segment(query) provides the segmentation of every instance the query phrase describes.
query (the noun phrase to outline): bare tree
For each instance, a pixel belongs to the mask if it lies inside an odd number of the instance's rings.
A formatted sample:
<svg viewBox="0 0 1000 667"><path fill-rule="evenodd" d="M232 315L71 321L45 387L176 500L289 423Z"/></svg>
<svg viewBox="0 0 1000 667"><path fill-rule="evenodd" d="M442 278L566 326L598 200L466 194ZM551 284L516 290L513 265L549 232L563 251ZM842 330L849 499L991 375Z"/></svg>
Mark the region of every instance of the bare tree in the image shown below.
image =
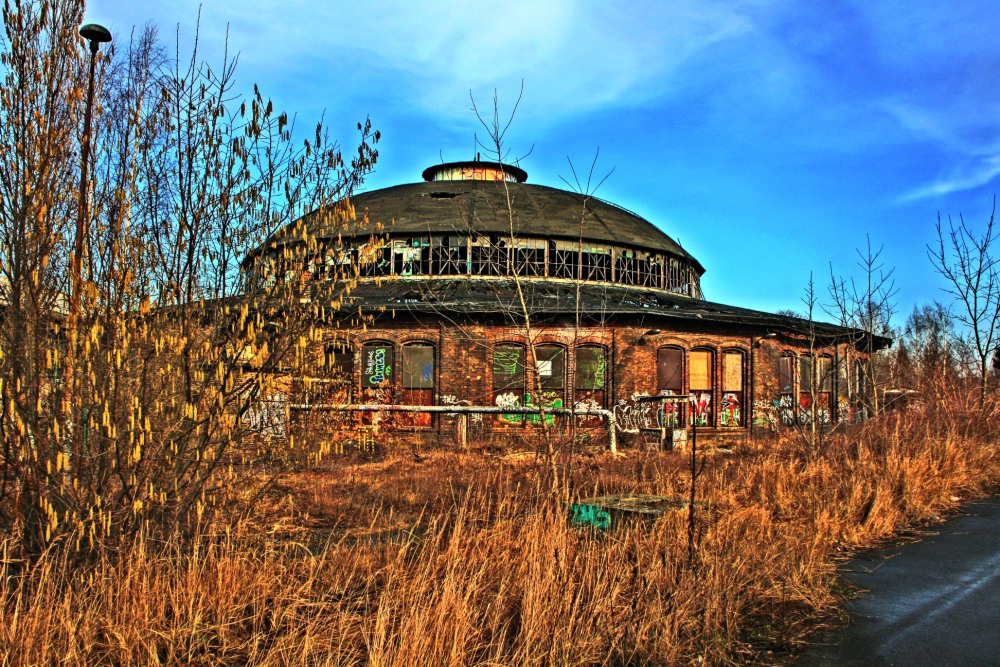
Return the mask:
<svg viewBox="0 0 1000 667"><path fill-rule="evenodd" d="M831 263L829 292L832 302L823 308L843 326L855 329L858 333L850 348L862 351L864 358L857 371L864 385L861 391L860 399L867 412L876 417L883 409L880 393L889 382L890 361L876 342L877 337L888 337L891 333L891 319L896 307L895 298L898 292L893 275L895 269L886 267L882 257L884 246L873 249L870 237L866 237L866 249L856 249L858 257L857 265L860 270L859 279L838 277Z"/></svg>
<svg viewBox="0 0 1000 667"><path fill-rule="evenodd" d="M1000 275L996 258L992 253L992 245L996 238L994 226L996 201L994 196L993 208L985 229L979 236L967 225L960 214L957 226L949 215L946 230L939 213L936 225L938 244L927 248L928 255L937 273L944 278L946 286L942 289L953 297L957 305L955 318L964 328L957 340L967 347L974 357L979 378L979 399L981 408L985 406L988 388L990 359L996 354L1000 320Z"/></svg>
<svg viewBox="0 0 1000 667"><path fill-rule="evenodd" d="M245 419L276 382L274 369L310 362L307 343L317 338L316 322L337 298L337 285L352 279L353 271L329 272L321 293L308 284L306 265L318 242L305 224L289 225L317 207L333 226L354 224L354 214L346 198L377 158L370 122L359 124L360 138L355 157L347 163L319 125L308 141L293 140L292 122L256 89L249 99L234 90L235 58L225 55L217 69L207 66L194 52L169 62L152 29L143 31L111 61L101 58L88 192L77 189L81 76L85 60L78 31L83 5L76 0L35 0L4 6L3 18L8 39L0 48L0 310L0 528L18 537L25 554L37 553L57 539L91 550L148 526L170 531L188 521L193 524L234 485L234 468L265 447ZM68 226L81 194L93 200L79 258L80 273L71 268ZM278 229L302 242L244 265L238 261ZM77 313L68 336L65 297L76 280L82 285ZM72 388L66 380L66 359L73 359Z"/></svg>

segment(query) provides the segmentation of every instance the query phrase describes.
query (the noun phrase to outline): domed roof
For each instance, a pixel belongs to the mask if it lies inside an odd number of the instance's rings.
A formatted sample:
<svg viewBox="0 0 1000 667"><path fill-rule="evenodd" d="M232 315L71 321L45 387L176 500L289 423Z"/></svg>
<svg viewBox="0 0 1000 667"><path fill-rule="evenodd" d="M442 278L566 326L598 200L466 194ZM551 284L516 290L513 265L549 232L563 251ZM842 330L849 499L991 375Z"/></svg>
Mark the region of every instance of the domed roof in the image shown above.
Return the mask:
<svg viewBox="0 0 1000 667"><path fill-rule="evenodd" d="M521 182L527 175L521 170L504 166L504 174L517 176L517 180L495 180L489 177L461 180L442 180L402 185L370 191L352 196L351 202L359 218L364 212L372 222L382 223L386 232L393 236L468 234L510 236L512 229L515 237L558 239L628 246L647 251L660 252L687 259L700 275L705 272L701 264L670 237L644 218L608 202L569 191ZM273 244L292 243L302 237L300 224L305 224L308 236L320 239L348 235L342 228L327 228L329 217L316 210L290 226L298 231L282 230L259 249ZM424 175L429 178L472 163L451 163L429 168ZM369 230L359 230L359 235L369 236Z"/></svg>

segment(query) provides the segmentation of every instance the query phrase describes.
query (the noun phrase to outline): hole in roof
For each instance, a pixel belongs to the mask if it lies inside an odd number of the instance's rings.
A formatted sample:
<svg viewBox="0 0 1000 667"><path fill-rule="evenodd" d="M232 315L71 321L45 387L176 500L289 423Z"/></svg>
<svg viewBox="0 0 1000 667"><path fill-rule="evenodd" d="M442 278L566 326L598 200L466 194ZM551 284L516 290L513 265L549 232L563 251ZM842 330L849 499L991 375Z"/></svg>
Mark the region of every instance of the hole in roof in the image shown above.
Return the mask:
<svg viewBox="0 0 1000 667"><path fill-rule="evenodd" d="M449 199L457 197L457 193L438 191L434 192L430 192L429 195L431 198L440 199Z"/></svg>

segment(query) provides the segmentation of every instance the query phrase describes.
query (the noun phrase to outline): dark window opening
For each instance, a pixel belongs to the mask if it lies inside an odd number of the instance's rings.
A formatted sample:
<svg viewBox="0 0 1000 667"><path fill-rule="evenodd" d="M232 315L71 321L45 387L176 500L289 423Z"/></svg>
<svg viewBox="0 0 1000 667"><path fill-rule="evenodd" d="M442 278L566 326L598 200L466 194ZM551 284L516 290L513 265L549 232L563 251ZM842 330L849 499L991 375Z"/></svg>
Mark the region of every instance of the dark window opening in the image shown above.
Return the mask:
<svg viewBox="0 0 1000 667"><path fill-rule="evenodd" d="M549 255L550 259L549 276L556 278L577 279L579 275L579 257L580 253L578 244L568 244L558 241L552 241L549 246Z"/></svg>
<svg viewBox="0 0 1000 667"><path fill-rule="evenodd" d="M473 240L472 251L472 273L481 276L502 276L507 275L507 246L505 240L495 237L479 237Z"/></svg>
<svg viewBox="0 0 1000 667"><path fill-rule="evenodd" d="M399 276L413 276L426 275L430 273L430 245L428 237L418 237L392 241L392 263L393 273Z"/></svg>
<svg viewBox="0 0 1000 667"><path fill-rule="evenodd" d="M581 255L581 267L584 280L601 281L611 281L611 272L612 260L610 252L604 249L586 249L585 247Z"/></svg>
<svg viewBox="0 0 1000 667"><path fill-rule="evenodd" d="M566 370L566 354L565 348L553 345L539 345L534 348L538 386L541 397L526 396L525 403L540 408L562 408L565 404ZM529 415L528 420L533 423L540 423L541 415ZM552 416L547 415L546 420L550 426L555 422Z"/></svg>
<svg viewBox="0 0 1000 667"><path fill-rule="evenodd" d="M644 287L660 288L662 282L662 258L644 253L640 253L640 257L638 266L639 274L638 284Z"/></svg>
<svg viewBox="0 0 1000 667"><path fill-rule="evenodd" d="M626 285L637 285L639 281L638 263L635 251L624 249L617 250L616 269L616 282Z"/></svg>
<svg viewBox="0 0 1000 667"><path fill-rule="evenodd" d="M523 276L544 276L546 261L546 243L540 240L522 239L515 239L512 245L513 262L516 275Z"/></svg>
<svg viewBox="0 0 1000 667"><path fill-rule="evenodd" d="M433 274L446 276L453 275L464 275L468 273L468 249L466 236L446 236L435 238L432 252Z"/></svg>

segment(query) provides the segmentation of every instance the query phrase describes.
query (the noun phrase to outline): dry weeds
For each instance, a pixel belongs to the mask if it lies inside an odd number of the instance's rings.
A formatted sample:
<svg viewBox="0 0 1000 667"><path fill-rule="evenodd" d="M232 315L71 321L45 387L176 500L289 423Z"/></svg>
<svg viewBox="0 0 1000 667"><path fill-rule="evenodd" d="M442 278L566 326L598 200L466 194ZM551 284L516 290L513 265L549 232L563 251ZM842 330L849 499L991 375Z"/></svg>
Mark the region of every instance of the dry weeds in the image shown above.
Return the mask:
<svg viewBox="0 0 1000 667"><path fill-rule="evenodd" d="M90 567L73 566L66 551L55 547L26 572L5 559L6 601L0 611L0 654L3 664L370 664L374 665L709 664L781 661L837 609L835 560L856 548L874 545L908 526L936 520L962 499L985 493L1000 476L995 417L927 405L835 437L821 455L807 456L788 441L749 442L730 455L710 455L700 485L712 508L700 516L698 559L688 563L686 515L668 514L650 526L636 524L605 535L569 526L564 506L548 498L548 467L539 462L438 451L416 459L408 451L379 462L335 461L324 470L288 476L253 517L234 526L208 528L194 544L157 544L146 538ZM598 454L577 456L569 472L575 495L634 492L681 496L688 489L683 463L677 455L631 452L615 461Z"/></svg>

